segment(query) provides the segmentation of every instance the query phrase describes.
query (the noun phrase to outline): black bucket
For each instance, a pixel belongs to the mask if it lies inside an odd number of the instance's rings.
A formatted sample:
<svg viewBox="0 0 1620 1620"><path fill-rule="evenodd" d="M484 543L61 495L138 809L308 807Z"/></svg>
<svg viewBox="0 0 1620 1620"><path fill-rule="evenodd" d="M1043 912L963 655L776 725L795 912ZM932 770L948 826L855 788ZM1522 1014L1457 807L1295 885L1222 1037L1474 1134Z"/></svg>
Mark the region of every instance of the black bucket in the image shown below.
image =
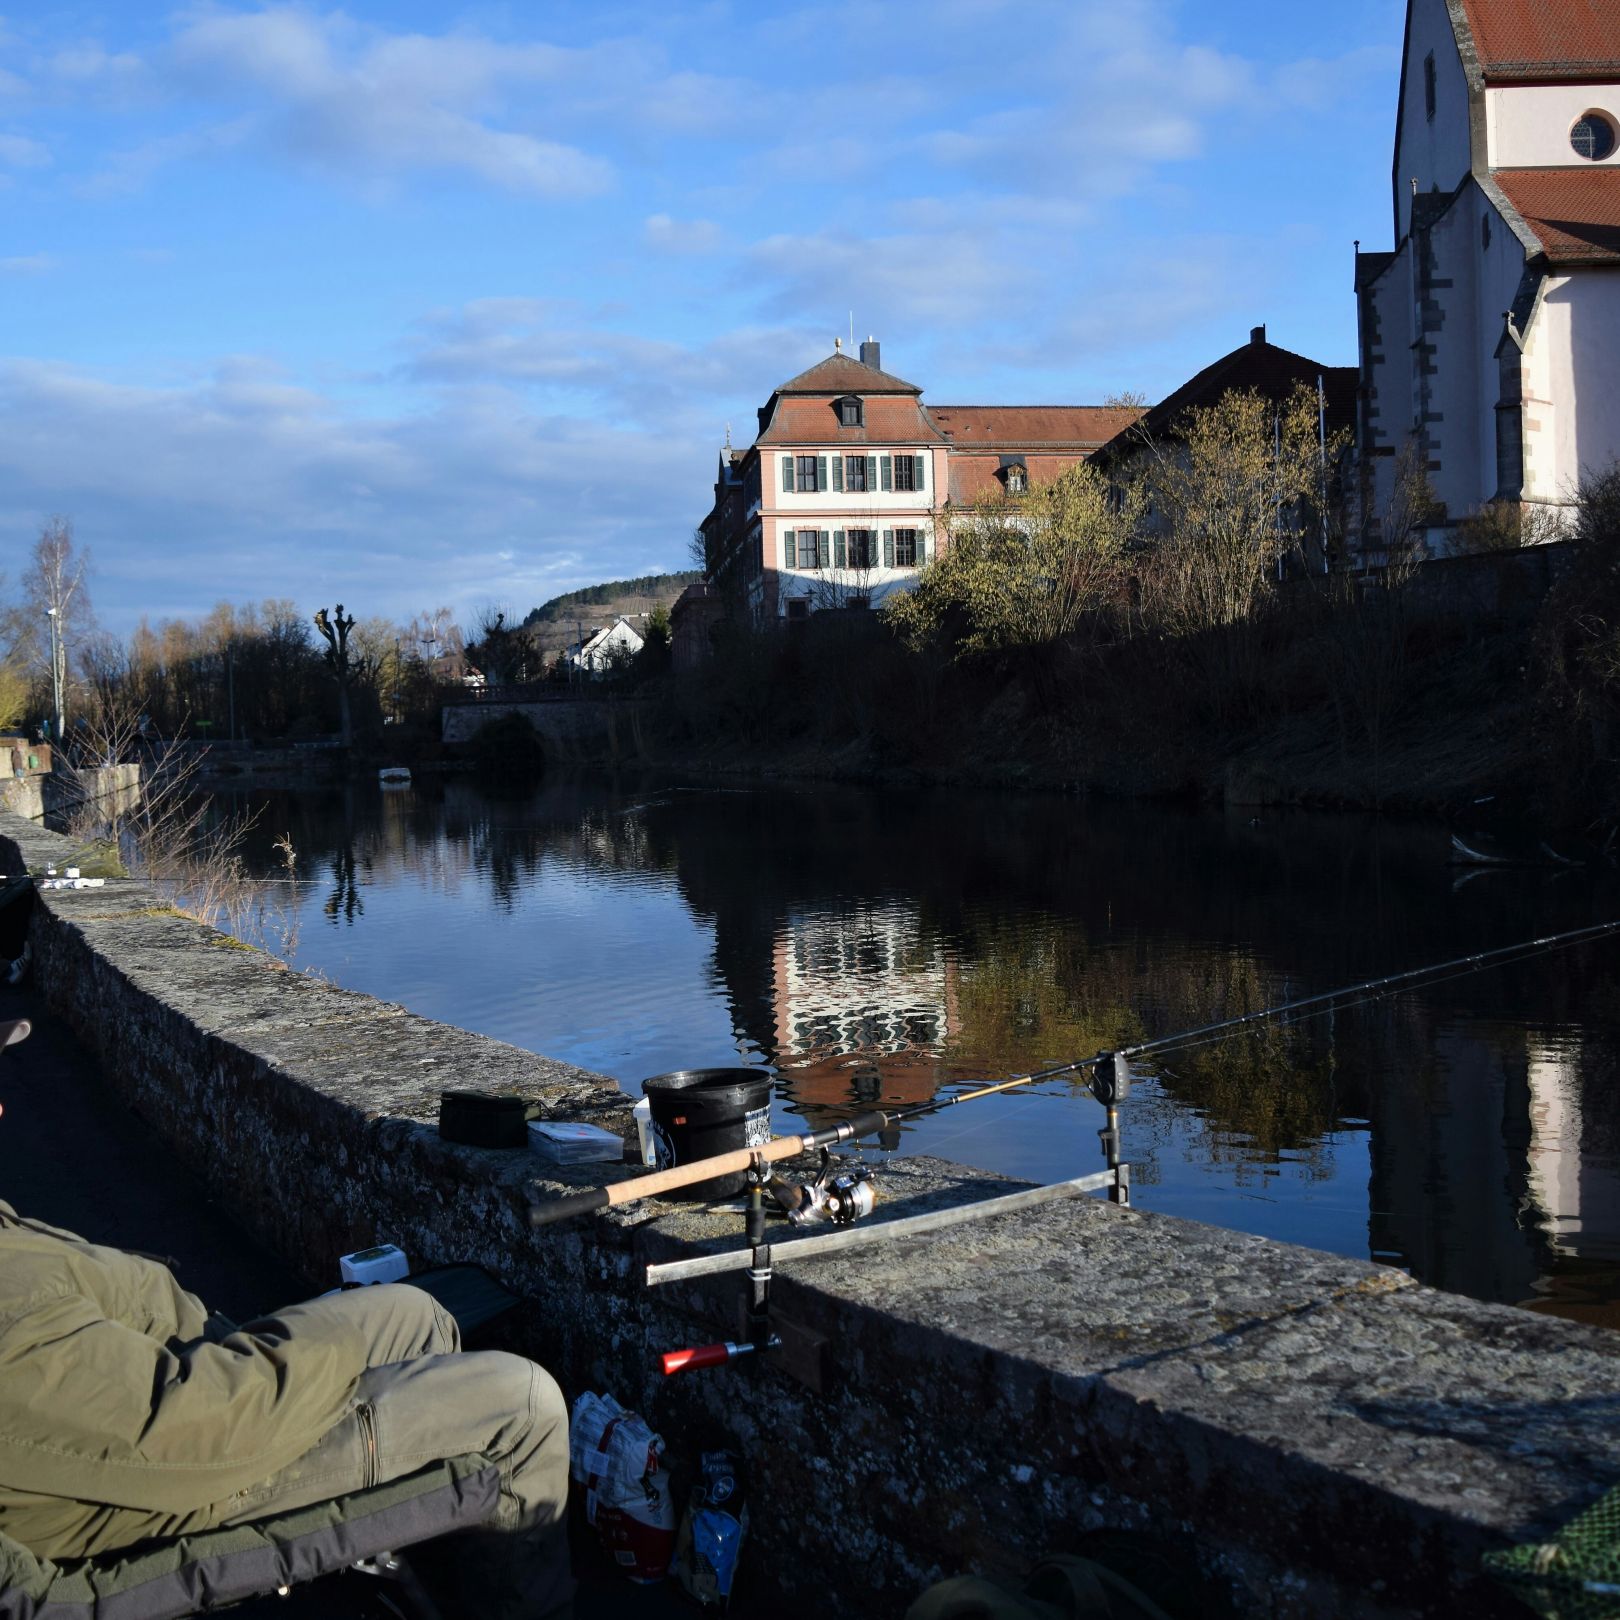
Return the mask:
<svg viewBox="0 0 1620 1620"><path fill-rule="evenodd" d="M772 1081L769 1074L751 1068L712 1068L671 1072L645 1080L642 1089L649 1102L659 1170L682 1165L738 1149L763 1145L771 1136L769 1116ZM685 1189L678 1196L700 1199L727 1197L746 1187L746 1174L737 1173L709 1179Z"/></svg>

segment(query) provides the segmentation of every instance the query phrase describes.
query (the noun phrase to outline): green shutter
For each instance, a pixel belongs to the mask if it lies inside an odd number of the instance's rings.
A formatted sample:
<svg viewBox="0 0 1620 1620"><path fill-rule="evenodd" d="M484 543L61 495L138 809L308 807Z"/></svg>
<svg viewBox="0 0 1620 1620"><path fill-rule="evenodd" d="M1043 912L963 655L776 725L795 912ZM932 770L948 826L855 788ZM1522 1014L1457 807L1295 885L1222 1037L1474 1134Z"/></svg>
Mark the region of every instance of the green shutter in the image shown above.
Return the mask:
<svg viewBox="0 0 1620 1620"><path fill-rule="evenodd" d="M894 568L894 532L892 528L886 528L882 531L883 563L884 568Z"/></svg>
<svg viewBox="0 0 1620 1620"><path fill-rule="evenodd" d="M844 474L843 457L835 454L832 458L831 470L832 474L832 487L835 492L842 492L844 488Z"/></svg>
<svg viewBox="0 0 1620 1620"><path fill-rule="evenodd" d="M795 530L783 530L784 562L784 569L791 569L795 566L796 558L795 552L796 536Z"/></svg>
<svg viewBox="0 0 1620 1620"><path fill-rule="evenodd" d="M843 569L846 565L846 536L844 530L834 530L833 535L833 566L838 569Z"/></svg>
<svg viewBox="0 0 1620 1620"><path fill-rule="evenodd" d="M916 534L916 565L920 568L924 566L927 560L927 531L919 528Z"/></svg>
<svg viewBox="0 0 1620 1620"><path fill-rule="evenodd" d="M782 489L784 493L794 493L794 457L785 455L782 459Z"/></svg>
<svg viewBox="0 0 1620 1620"><path fill-rule="evenodd" d="M914 489L919 492L924 491L926 487L926 475L925 471L928 459L927 454L918 454L913 457Z"/></svg>
<svg viewBox="0 0 1620 1620"><path fill-rule="evenodd" d="M868 454L865 458L866 466L866 488L868 492L874 492L878 489L877 480L877 456Z"/></svg>
<svg viewBox="0 0 1620 1620"><path fill-rule="evenodd" d="M818 568L824 571L830 566L830 531L819 531L818 540Z"/></svg>
<svg viewBox="0 0 1620 1620"><path fill-rule="evenodd" d="M829 488L827 456L817 456L817 490L824 492Z"/></svg>
<svg viewBox="0 0 1620 1620"><path fill-rule="evenodd" d="M891 455L884 455L880 458L881 464L881 490L887 492L893 492L893 459Z"/></svg>

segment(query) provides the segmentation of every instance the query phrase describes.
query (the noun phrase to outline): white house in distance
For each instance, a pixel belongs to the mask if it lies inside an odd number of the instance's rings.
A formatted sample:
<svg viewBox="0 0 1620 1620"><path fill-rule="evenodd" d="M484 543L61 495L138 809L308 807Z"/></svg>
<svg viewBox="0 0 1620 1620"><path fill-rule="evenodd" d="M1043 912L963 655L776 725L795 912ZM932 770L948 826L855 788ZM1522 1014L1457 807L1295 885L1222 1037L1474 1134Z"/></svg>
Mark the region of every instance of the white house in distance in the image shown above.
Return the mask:
<svg viewBox="0 0 1620 1620"><path fill-rule="evenodd" d="M611 624L599 629L582 643L577 643L569 648L569 662L573 668L593 678L608 674L641 651L645 638L621 616Z"/></svg>
<svg viewBox="0 0 1620 1620"><path fill-rule="evenodd" d="M1361 390L1358 431L1364 483L1363 542L1374 546L1402 444L1414 440L1443 511L1429 537L1432 550L1444 551L1450 528L1491 499L1554 506L1568 504L1584 473L1603 469L1620 453L1620 0L1409 0L1393 163L1394 250L1356 254Z"/></svg>

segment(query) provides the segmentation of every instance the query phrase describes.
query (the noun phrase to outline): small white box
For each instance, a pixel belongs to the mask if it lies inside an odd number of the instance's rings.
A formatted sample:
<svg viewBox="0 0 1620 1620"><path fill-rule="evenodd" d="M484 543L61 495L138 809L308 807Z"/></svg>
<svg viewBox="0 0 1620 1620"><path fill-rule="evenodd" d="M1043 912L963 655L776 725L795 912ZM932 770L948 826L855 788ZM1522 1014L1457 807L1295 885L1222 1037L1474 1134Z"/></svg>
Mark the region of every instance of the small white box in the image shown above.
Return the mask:
<svg viewBox="0 0 1620 1620"><path fill-rule="evenodd" d="M409 1265L405 1253L395 1245L383 1244L340 1256L340 1273L343 1284L373 1285L405 1280L409 1274Z"/></svg>
<svg viewBox="0 0 1620 1620"><path fill-rule="evenodd" d="M585 1123L556 1121L530 1121L528 1127L532 1149L546 1158L562 1163L617 1162L623 1158L624 1142L618 1134Z"/></svg>

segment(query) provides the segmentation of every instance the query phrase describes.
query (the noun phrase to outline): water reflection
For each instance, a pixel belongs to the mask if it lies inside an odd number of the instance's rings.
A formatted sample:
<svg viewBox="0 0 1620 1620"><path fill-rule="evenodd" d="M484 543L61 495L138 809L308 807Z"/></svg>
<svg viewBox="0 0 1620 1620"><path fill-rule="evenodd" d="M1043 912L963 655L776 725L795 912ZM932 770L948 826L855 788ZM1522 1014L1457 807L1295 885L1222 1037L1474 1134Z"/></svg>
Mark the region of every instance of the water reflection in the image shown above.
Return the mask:
<svg viewBox="0 0 1620 1620"><path fill-rule="evenodd" d="M989 795L727 790L559 779L526 802L490 801L464 782L268 797L256 859L276 871L270 840L289 829L299 854L300 964L428 1013L636 1082L663 1069L742 1060L778 1070L778 1113L824 1118L859 1104L917 1102L970 1080L1025 1070L1388 972L1594 921L1619 908L1610 882L1579 873L1500 870L1456 886L1443 831L1335 817L1248 817ZM1143 1205L1400 1264L1441 1287L1608 1320L1620 1295L1620 1103L1614 1083L1618 946L1595 946L1178 1051L1153 1067L1126 1114L1127 1145ZM1059 1083L923 1121L889 1143L1046 1180L1096 1167L1098 1114L1079 1085Z"/></svg>

